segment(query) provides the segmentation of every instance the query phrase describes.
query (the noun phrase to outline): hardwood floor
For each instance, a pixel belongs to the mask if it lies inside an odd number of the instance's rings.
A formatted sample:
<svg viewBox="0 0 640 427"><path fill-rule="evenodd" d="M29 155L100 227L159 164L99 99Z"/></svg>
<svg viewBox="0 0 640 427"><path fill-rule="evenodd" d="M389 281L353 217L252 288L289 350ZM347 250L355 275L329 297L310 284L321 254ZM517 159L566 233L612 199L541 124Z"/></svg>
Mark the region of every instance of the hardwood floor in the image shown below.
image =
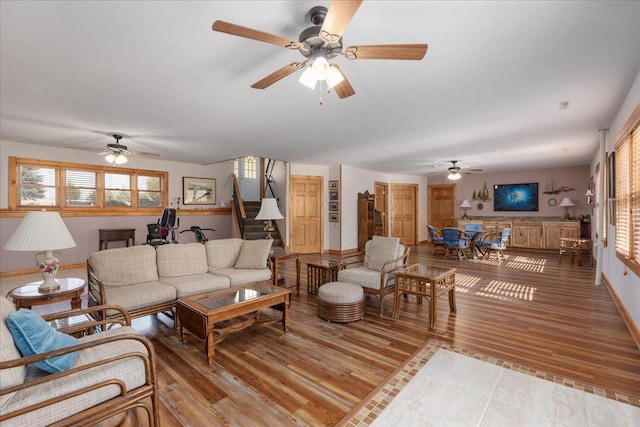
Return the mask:
<svg viewBox="0 0 640 427"><path fill-rule="evenodd" d="M508 361L573 379L632 397L634 405L640 406L640 353L604 285L593 285L595 268L585 263L580 267L565 260L559 266L557 254L508 250L505 262L443 260L441 254L431 255L431 245L412 246L410 262L435 263L457 268L457 313L450 313L446 296L439 298L436 330L428 330L428 304L417 305L415 299L401 302L401 319L391 319L392 297L385 298L385 317L376 316L375 299L367 299L366 316L362 321L346 324L327 323L316 316L316 297L306 293L306 270L304 263L301 293L292 292L291 328L285 335L279 323L252 327L231 335L217 346L213 365L207 365L202 341L189 334L183 346L170 318L161 315L135 319L134 326L153 340L157 352L162 426L334 425L429 338L434 338ZM282 268L287 284L293 284L294 263L284 263ZM318 259L319 255L305 255L302 261Z"/></svg>

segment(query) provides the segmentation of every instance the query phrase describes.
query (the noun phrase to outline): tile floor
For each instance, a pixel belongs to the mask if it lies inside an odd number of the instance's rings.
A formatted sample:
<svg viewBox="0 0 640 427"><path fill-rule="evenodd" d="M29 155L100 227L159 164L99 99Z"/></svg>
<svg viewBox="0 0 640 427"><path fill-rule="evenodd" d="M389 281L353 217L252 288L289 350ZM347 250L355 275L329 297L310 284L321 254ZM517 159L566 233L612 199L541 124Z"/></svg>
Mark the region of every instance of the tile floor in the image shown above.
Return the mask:
<svg viewBox="0 0 640 427"><path fill-rule="evenodd" d="M373 421L372 426L545 426L640 426L640 408L533 376L441 348L429 360Z"/></svg>

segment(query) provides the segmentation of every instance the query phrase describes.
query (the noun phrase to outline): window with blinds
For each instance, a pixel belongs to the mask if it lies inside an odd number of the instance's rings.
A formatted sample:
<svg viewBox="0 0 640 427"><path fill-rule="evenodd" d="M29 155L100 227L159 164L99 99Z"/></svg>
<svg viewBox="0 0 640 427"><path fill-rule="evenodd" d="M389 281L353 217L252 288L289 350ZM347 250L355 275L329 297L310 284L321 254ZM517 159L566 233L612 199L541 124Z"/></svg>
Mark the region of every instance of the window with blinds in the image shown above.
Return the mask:
<svg viewBox="0 0 640 427"><path fill-rule="evenodd" d="M617 141L615 148L615 170L616 214L615 246L617 256L637 274L640 274L640 105L638 105Z"/></svg>
<svg viewBox="0 0 640 427"><path fill-rule="evenodd" d="M168 203L167 188L168 173L164 172L130 169L118 167L89 165L10 157L9 166L12 175L15 170L15 182L10 178L9 191L9 208L54 207L61 210L98 210L103 207L129 209L161 208Z"/></svg>

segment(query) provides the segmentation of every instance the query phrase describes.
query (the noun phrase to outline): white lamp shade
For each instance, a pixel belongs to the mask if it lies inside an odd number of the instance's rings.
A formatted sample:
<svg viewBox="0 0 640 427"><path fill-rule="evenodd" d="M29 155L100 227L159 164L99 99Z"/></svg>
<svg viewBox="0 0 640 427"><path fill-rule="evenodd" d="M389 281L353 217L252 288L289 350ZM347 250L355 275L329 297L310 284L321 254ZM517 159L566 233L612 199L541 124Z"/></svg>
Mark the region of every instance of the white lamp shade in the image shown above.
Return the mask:
<svg viewBox="0 0 640 427"><path fill-rule="evenodd" d="M470 208L472 207L469 201L468 200L464 200L460 206L460 208Z"/></svg>
<svg viewBox="0 0 640 427"><path fill-rule="evenodd" d="M58 212L48 211L43 210L41 211L32 211L28 212L5 245L4 249L12 251L41 251L58 250L77 246Z"/></svg>
<svg viewBox="0 0 640 427"><path fill-rule="evenodd" d="M260 210L258 214L255 219L260 220L271 220L282 219L284 218L280 212L277 205L277 200L274 198L263 198L262 201Z"/></svg>
<svg viewBox="0 0 640 427"><path fill-rule="evenodd" d="M570 198L565 198L564 197L559 205L561 207L571 207L575 206L575 205Z"/></svg>
<svg viewBox="0 0 640 427"><path fill-rule="evenodd" d="M461 178L461 174L457 173L451 173L446 177L450 180L457 180Z"/></svg>
<svg viewBox="0 0 640 427"><path fill-rule="evenodd" d="M300 77L299 82L304 85L310 89L315 89L316 83L317 81L315 73L311 67L307 67Z"/></svg>

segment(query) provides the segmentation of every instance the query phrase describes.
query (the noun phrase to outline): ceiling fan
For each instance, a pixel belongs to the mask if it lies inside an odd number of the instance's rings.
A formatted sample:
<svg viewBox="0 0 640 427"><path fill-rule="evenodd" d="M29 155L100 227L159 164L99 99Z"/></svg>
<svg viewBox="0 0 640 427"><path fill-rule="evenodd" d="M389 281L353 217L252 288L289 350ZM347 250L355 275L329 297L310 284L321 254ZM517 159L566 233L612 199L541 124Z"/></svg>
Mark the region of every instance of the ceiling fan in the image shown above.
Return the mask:
<svg viewBox="0 0 640 427"><path fill-rule="evenodd" d="M329 8L322 6L313 7L307 15L313 26L302 31L297 42L275 35L219 20L213 23L212 30L272 44L298 51L307 59L289 64L251 85L252 88L264 89L285 77L309 65L298 81L313 90L317 82L326 81L328 89L333 89L340 99L354 95L355 91L340 68L334 64L329 64L328 60L340 55L350 60L369 59L421 60L425 56L428 44L367 45L343 47L342 35L363 0L336 0L331 3Z"/></svg>
<svg viewBox="0 0 640 427"><path fill-rule="evenodd" d="M115 164L125 164L128 160L126 156L130 156L147 158L156 159L160 158L160 155L156 153L131 151L127 146L120 143L120 140L124 138L123 135L117 134L112 134L112 136L115 140L115 143L110 143L106 145L106 148L102 149L94 149L74 147L68 147L70 148L93 152L98 151L95 155L104 155L106 160L110 163Z"/></svg>
<svg viewBox="0 0 640 427"><path fill-rule="evenodd" d="M484 171L481 169L463 169L459 166L457 166L457 160L452 160L452 166L448 168L449 174L448 172L447 178L451 180L457 180L461 178L461 174L470 174Z"/></svg>

